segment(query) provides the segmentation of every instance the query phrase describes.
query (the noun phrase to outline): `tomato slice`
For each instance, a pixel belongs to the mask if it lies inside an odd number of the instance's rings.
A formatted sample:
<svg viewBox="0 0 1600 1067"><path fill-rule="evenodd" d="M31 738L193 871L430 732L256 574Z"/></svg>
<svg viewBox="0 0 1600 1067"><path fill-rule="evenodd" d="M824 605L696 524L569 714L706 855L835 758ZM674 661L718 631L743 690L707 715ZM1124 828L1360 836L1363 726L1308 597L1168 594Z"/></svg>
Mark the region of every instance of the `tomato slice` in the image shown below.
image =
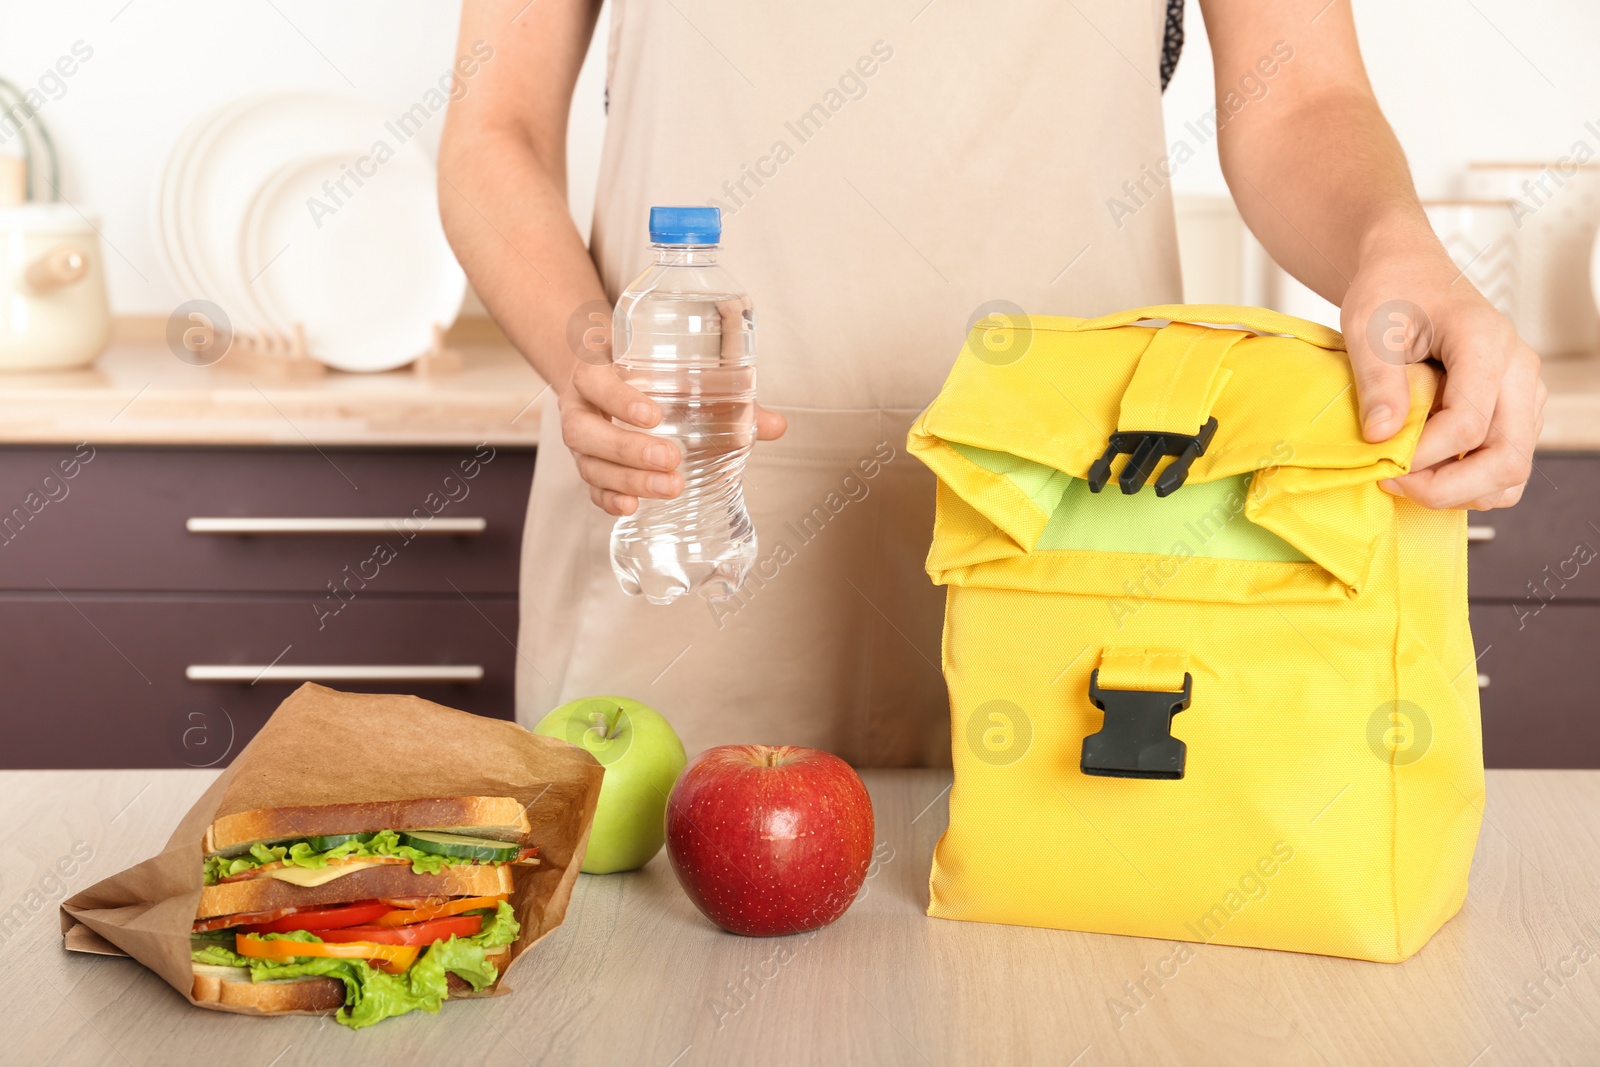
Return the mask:
<svg viewBox="0 0 1600 1067"><path fill-rule="evenodd" d="M388 973L399 974L408 969L418 956L420 949L414 946L394 944L381 944L368 941L336 944L287 940L268 940L248 934L238 934L236 938L236 951L245 957L286 960L298 957L365 959L375 964Z"/></svg>
<svg viewBox="0 0 1600 1067"><path fill-rule="evenodd" d="M373 921L377 926L400 926L459 914L466 911L481 909L495 910L499 902L508 899L506 894L490 896L468 897L427 904L408 910L396 910Z"/></svg>
<svg viewBox="0 0 1600 1067"><path fill-rule="evenodd" d="M404 926L358 926L324 931L318 934L326 941L334 943L353 942L366 942L384 945L425 946L452 936L465 937L480 933L484 917L476 915L461 915L435 919Z"/></svg>
<svg viewBox="0 0 1600 1067"><path fill-rule="evenodd" d="M300 930L315 932L370 923L392 911L388 905L378 901L370 901L319 908L308 908L270 921L240 925L241 930L252 933L290 932Z"/></svg>

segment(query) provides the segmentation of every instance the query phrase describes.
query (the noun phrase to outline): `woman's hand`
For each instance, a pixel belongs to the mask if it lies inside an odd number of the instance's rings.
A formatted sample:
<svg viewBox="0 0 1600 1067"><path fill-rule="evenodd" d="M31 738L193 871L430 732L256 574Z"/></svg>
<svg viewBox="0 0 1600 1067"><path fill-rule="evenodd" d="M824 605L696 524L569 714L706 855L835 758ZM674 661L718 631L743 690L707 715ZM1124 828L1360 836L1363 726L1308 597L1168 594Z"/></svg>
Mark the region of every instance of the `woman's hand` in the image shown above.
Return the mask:
<svg viewBox="0 0 1600 1067"><path fill-rule="evenodd" d="M563 437L596 504L613 515L633 514L641 497L670 498L684 490L676 444L640 431L658 425L662 413L650 399L621 381L610 361L610 307L586 244L574 224L566 197L566 141L573 91L601 7L599 0L471 0L462 6L456 70L474 70L470 90L453 93L440 149L439 204L447 235L477 292L515 346L557 390ZM770 440L784 433L785 419L757 407L757 440ZM572 335L575 317L581 326L579 351Z"/></svg>
<svg viewBox="0 0 1600 1067"><path fill-rule="evenodd" d="M1344 299L1341 323L1356 377L1364 433L1368 441L1388 440L1402 427L1410 405L1404 365L1434 356L1447 368L1441 394L1421 433L1409 474L1380 483L1385 490L1433 508L1487 509L1512 506L1520 499L1532 468L1535 445L1542 428L1546 389L1539 376L1539 357L1516 334L1513 326L1461 275L1430 233L1396 243L1397 251L1365 255Z"/></svg>
<svg viewBox="0 0 1600 1067"><path fill-rule="evenodd" d="M1219 156L1231 190L1247 223L1275 261L1318 294L1343 308L1341 323L1355 376L1366 439L1381 442L1399 431L1410 407L1404 364L1436 356L1448 369L1439 404L1422 431L1409 474L1383 483L1385 488L1433 508L1510 506L1519 499L1532 467L1545 395L1535 354L1451 262L1419 204L1404 153L1377 104L1362 62L1351 5L1315 0L1200 0L1214 56ZM1260 88L1242 103L1238 91L1248 84Z"/></svg>
<svg viewBox="0 0 1600 1067"><path fill-rule="evenodd" d="M632 515L642 498L673 498L683 491L683 476L676 471L682 455L673 441L642 432L660 423L661 410L649 397L623 382L612 365L578 360L566 388L558 394L563 441L572 452L581 478L589 484L592 502L614 516ZM784 416L757 406L756 415L757 440L775 440L787 429ZM613 418L627 424L617 426Z"/></svg>

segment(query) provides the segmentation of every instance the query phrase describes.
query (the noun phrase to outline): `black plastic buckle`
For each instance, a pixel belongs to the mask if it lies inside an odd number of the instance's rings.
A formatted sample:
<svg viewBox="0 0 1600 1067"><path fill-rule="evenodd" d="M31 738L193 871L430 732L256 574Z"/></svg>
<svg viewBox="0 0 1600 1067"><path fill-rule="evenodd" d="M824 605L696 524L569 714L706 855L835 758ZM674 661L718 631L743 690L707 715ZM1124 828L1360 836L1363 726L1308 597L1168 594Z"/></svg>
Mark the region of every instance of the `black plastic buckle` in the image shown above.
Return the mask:
<svg viewBox="0 0 1600 1067"><path fill-rule="evenodd" d="M1170 735L1173 715L1191 706L1192 676L1186 671L1181 693L1110 689L1099 688L1097 668L1090 673L1089 697L1094 706L1105 712L1102 730L1085 738L1081 758L1081 771L1087 775L1132 778L1176 780L1185 776L1186 743Z"/></svg>
<svg viewBox="0 0 1600 1067"><path fill-rule="evenodd" d="M1091 492L1099 493L1109 479L1112 460L1119 454L1128 454L1129 458L1117 480L1125 496L1135 494L1143 487L1163 456L1176 457L1155 481L1157 497L1165 497L1183 485L1193 460L1204 454L1218 427L1217 419L1210 417L1195 435L1155 431L1128 431L1111 433L1106 450L1090 468L1087 481Z"/></svg>

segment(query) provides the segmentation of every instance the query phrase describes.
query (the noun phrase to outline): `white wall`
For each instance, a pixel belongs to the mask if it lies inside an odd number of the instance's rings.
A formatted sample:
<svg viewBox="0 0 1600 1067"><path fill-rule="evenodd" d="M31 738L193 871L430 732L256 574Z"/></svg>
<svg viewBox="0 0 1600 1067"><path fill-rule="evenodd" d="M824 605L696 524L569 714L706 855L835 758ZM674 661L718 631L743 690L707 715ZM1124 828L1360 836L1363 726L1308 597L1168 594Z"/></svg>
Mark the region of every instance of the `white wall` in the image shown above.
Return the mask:
<svg viewBox="0 0 1600 1067"><path fill-rule="evenodd" d="M240 94L267 88L299 87L351 93L390 113L408 108L445 69L452 54L459 4L429 0L350 0L336 5L306 0L219 3L200 0L100 0L72 3L0 0L0 75L31 86L80 40L94 51L42 112L63 151L66 195L103 220L114 305L121 314L165 314L184 297L163 275L148 226L150 187L166 149L192 117ZM1429 197L1453 193L1459 168L1470 159L1547 159L1570 151L1589 120L1600 121L1600 2L1579 0L1358 0L1355 13L1377 92L1410 157L1420 190ZM604 121L602 110L604 16L574 103L571 144L573 214L587 230ZM1211 106L1211 63L1196 0L1189 0L1188 45L1166 99L1169 129L1204 115ZM1212 142L1177 171L1175 191L1226 193ZM438 120L425 136L437 143Z"/></svg>
<svg viewBox="0 0 1600 1067"><path fill-rule="evenodd" d="M167 150L191 119L235 97L266 89L303 88L353 95L392 115L408 109L447 70L453 58L460 3L431 0L348 0L335 4L305 0L227 0L102 0L67 3L0 0L0 75L25 89L45 78L48 101L41 111L62 156L64 194L98 222L105 238L111 298L118 314L165 315L185 297L163 273L149 225L151 188ZM591 52L574 100L571 142L572 210L587 234L603 129L604 39ZM71 77L55 83L47 72L80 41L93 52ZM435 152L443 119L436 115L417 140Z"/></svg>
<svg viewBox="0 0 1600 1067"><path fill-rule="evenodd" d="M1584 126L1600 120L1600 1L1578 0L1357 0L1353 7L1363 52L1377 96L1408 157L1418 189L1424 198L1457 196L1459 175L1467 162L1482 160L1551 161L1569 154L1580 139L1600 154L1600 137ZM1164 99L1169 138L1180 136L1185 122L1197 121L1213 107L1213 67L1197 0L1188 0L1185 50ZM1202 146L1189 139L1197 154L1177 170L1172 182L1175 194L1227 194L1214 140ZM1271 299L1284 310L1338 326L1337 310L1285 276Z"/></svg>

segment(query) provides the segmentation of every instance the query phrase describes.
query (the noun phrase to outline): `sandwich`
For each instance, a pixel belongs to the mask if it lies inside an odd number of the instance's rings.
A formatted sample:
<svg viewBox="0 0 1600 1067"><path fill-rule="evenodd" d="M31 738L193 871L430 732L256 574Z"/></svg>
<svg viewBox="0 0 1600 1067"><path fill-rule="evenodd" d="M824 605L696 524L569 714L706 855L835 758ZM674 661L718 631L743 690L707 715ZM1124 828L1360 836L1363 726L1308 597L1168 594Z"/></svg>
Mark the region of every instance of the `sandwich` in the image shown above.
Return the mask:
<svg viewBox="0 0 1600 1067"><path fill-rule="evenodd" d="M537 849L528 842L530 824L522 805L511 797L467 796L384 802L259 809L215 820L204 834L203 886L191 936L194 1000L269 1013L334 1011L338 1022L357 1029L415 1009L437 1012L448 995L480 992L495 982L521 932L511 901L514 868L538 865Z"/></svg>

